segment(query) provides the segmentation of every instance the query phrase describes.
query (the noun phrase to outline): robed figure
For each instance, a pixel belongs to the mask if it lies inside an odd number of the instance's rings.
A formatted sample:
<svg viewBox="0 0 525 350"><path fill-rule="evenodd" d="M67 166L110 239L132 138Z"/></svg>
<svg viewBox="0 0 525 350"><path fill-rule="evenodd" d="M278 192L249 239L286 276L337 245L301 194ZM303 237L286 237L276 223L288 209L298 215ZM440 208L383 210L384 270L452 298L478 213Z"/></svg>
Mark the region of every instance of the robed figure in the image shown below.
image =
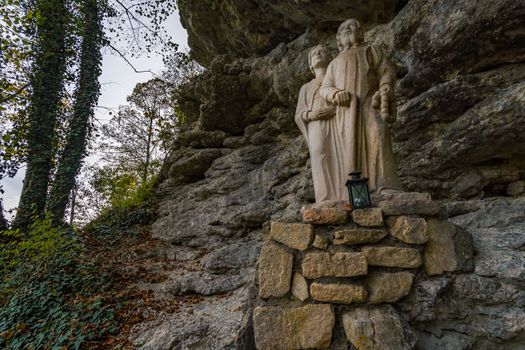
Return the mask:
<svg viewBox="0 0 525 350"><path fill-rule="evenodd" d="M338 172L335 196L327 199L348 199L348 193L344 191L344 179L350 171L361 171L369 180L369 187L372 192L399 191L400 187L392 147L389 123L395 121L395 103L393 91L396 77L395 69L382 52L379 47L363 44L363 33L360 23L354 18L341 23L336 37L340 53L327 67L326 74L319 92L322 97L329 103L337 106L330 137L336 141L329 157L333 163L329 168L324 168L323 172ZM316 172L312 160L312 172Z"/></svg>
<svg viewBox="0 0 525 350"><path fill-rule="evenodd" d="M345 199L345 192L344 183L346 179L346 175L342 160L337 157L343 154L339 151L342 144L338 136L339 125L335 117L336 107L324 99L320 94L321 85L324 79L327 67L331 59L329 51L324 45L318 45L309 50L308 60L311 71L315 74L315 78L303 85L300 91L295 116L295 120L307 142L309 149L316 202L334 199Z"/></svg>

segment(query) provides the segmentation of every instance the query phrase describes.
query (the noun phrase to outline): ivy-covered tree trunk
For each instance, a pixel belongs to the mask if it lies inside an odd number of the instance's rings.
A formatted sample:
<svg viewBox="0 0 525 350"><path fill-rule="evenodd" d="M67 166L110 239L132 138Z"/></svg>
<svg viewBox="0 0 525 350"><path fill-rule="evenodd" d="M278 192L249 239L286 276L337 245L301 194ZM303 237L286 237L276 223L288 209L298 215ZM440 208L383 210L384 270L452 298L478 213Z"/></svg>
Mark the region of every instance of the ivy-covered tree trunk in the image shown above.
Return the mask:
<svg viewBox="0 0 525 350"><path fill-rule="evenodd" d="M3 212L3 207L1 199L0 202L0 231L5 230L8 228L7 220L5 218Z"/></svg>
<svg viewBox="0 0 525 350"><path fill-rule="evenodd" d="M101 73L101 49L104 41L101 23L101 10L99 0L84 0L83 9L84 22L82 47L78 85L75 94L75 100L73 110L73 115L66 138L66 143L60 156L57 172L52 187L48 203L48 210L56 224L63 222L65 211L69 200L69 196L75 185L75 179L80 169L85 152L90 129L91 121L100 91L98 79Z"/></svg>
<svg viewBox="0 0 525 350"><path fill-rule="evenodd" d="M52 167L54 134L64 82L64 77L66 62L66 50L65 46L68 15L64 0L36 0L36 23L37 31L36 44L34 50L34 60L30 82L32 94L30 100L27 141L27 166L23 188L13 226L17 228L25 229L31 224L33 215L42 215L45 208L50 174Z"/></svg>

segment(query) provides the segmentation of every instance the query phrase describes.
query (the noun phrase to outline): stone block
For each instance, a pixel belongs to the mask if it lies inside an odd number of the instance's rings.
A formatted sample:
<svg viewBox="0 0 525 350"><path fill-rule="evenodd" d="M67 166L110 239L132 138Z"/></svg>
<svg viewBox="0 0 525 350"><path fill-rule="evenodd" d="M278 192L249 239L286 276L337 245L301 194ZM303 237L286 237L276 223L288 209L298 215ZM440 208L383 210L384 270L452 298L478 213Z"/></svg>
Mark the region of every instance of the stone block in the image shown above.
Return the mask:
<svg viewBox="0 0 525 350"><path fill-rule="evenodd" d="M297 299L301 301L305 301L309 296L308 284L307 284L306 280L301 273L296 272L293 277L292 284L292 293Z"/></svg>
<svg viewBox="0 0 525 350"><path fill-rule="evenodd" d="M423 261L421 255L417 249L412 248L390 247L363 247L361 251L365 254L368 265L373 266L395 267L404 268L416 268L422 265Z"/></svg>
<svg viewBox="0 0 525 350"><path fill-rule="evenodd" d="M381 272L372 272L367 277L367 283L370 294L369 299L369 303L394 303L407 295L410 291L413 282L414 276L411 272L399 272L395 273Z"/></svg>
<svg viewBox="0 0 525 350"><path fill-rule="evenodd" d="M347 202L343 201L325 201L323 202L306 205L301 208L301 212L303 215L303 220L308 223L320 225L334 225L347 223L349 221L348 214L351 210L351 208Z"/></svg>
<svg viewBox="0 0 525 350"><path fill-rule="evenodd" d="M432 219L427 220L429 238L425 246L423 256L426 271L428 275L438 275L448 271L473 271L473 248L472 235L460 227L446 220Z"/></svg>
<svg viewBox="0 0 525 350"><path fill-rule="evenodd" d="M271 225L270 236L276 241L295 249L303 251L307 249L312 239L313 235L313 229L311 225L298 223L294 223L272 222Z"/></svg>
<svg viewBox="0 0 525 350"><path fill-rule="evenodd" d="M410 350L415 348L417 341L417 336L410 326L401 318L392 306L387 305L370 308L362 307L348 312L343 315L343 324L347 339L351 342L353 346L359 350Z"/></svg>
<svg viewBox="0 0 525 350"><path fill-rule="evenodd" d="M355 223L361 226L370 227L380 227L384 226L383 216L381 208L377 208L356 209L352 211L352 218Z"/></svg>
<svg viewBox="0 0 525 350"><path fill-rule="evenodd" d="M315 235L314 241L312 244L313 247L323 250L325 250L328 248L329 242L325 237L319 235Z"/></svg>
<svg viewBox="0 0 525 350"><path fill-rule="evenodd" d="M262 247L259 259L259 296L262 298L281 297L287 294L290 289L291 276L292 270L293 258L292 254L288 252L282 247L272 242L265 242Z"/></svg>
<svg viewBox="0 0 525 350"><path fill-rule="evenodd" d="M384 238L388 234L386 230L382 229L357 228L355 229L345 229L336 231L334 237L333 244L338 245L346 244L350 245L357 244L369 244L378 242Z"/></svg>
<svg viewBox="0 0 525 350"><path fill-rule="evenodd" d="M361 303L365 302L368 294L365 288L361 285L349 284L324 284L315 282L310 285L310 293L313 299L318 301L344 304Z"/></svg>
<svg viewBox="0 0 525 350"><path fill-rule="evenodd" d="M415 200L411 201L385 201L378 204L378 206L382 209L384 216L411 215L436 216L443 215L445 211L443 206L439 203L435 201L429 200Z"/></svg>
<svg viewBox="0 0 525 350"><path fill-rule="evenodd" d="M302 264L302 268L303 276L307 278L312 279L323 277L349 277L365 275L367 274L367 262L363 253L336 253L333 255L327 252L315 252L313 253L307 253L304 258Z"/></svg>
<svg viewBox="0 0 525 350"><path fill-rule="evenodd" d="M405 201L426 200L431 200L430 194L426 192L400 192L396 193L388 193L374 194L376 193L371 194L371 198L372 202L376 205L381 202L386 201L401 202Z"/></svg>
<svg viewBox="0 0 525 350"><path fill-rule="evenodd" d="M386 221L388 229L388 231L392 237L400 241L410 244L424 244L428 239L427 224L425 218L402 216L394 216L392 217L388 217Z"/></svg>
<svg viewBox="0 0 525 350"><path fill-rule="evenodd" d="M259 307L255 308L253 316L255 343L258 350L278 350L301 349L324 349L329 347L335 322L335 314L332 306L325 304L313 304L298 308L266 307Z"/></svg>

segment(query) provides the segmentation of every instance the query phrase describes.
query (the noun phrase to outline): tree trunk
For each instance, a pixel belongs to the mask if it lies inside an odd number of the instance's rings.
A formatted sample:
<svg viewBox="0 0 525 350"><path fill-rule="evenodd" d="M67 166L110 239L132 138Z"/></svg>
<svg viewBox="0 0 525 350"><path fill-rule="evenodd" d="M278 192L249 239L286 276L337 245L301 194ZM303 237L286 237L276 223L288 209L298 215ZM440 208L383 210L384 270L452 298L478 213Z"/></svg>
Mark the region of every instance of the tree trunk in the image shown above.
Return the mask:
<svg viewBox="0 0 525 350"><path fill-rule="evenodd" d="M145 113L149 114L149 122L147 134L147 140L146 157L144 170L142 178L142 182L143 186L146 182L148 177L149 172L149 168L151 160L151 144L153 133L153 127L154 115L153 113L149 113L146 111Z"/></svg>
<svg viewBox="0 0 525 350"><path fill-rule="evenodd" d="M101 73L101 50L103 43L103 36L101 24L99 0L84 0L83 10L84 14L84 27L82 49L80 65L80 77L75 96L72 119L67 133L66 142L60 158L58 167L51 191L48 204L48 210L51 214L55 224L63 223L65 211L69 200L69 196L75 185L75 179L79 172L86 152L86 146L90 131L91 119L99 97L100 87L98 80Z"/></svg>
<svg viewBox="0 0 525 350"><path fill-rule="evenodd" d="M72 226L74 221L76 205L77 189L78 189L77 186L74 186L71 193L72 193L71 199L70 212L70 216L69 225Z"/></svg>
<svg viewBox="0 0 525 350"><path fill-rule="evenodd" d="M63 88L66 59L65 41L66 35L66 25L68 18L68 12L65 6L64 0L38 0L36 4L37 13L42 16L37 22L37 43L34 50L35 56L30 82L32 93L30 100L27 141L28 154L27 159L27 168L22 192L13 226L16 228L27 229L31 223L34 215L41 216L44 211L48 189L50 173L52 168L54 132L59 111L59 104Z"/></svg>
<svg viewBox="0 0 525 350"><path fill-rule="evenodd" d="M7 221L4 216L3 209L2 201L0 199L0 231L8 229L8 226Z"/></svg>

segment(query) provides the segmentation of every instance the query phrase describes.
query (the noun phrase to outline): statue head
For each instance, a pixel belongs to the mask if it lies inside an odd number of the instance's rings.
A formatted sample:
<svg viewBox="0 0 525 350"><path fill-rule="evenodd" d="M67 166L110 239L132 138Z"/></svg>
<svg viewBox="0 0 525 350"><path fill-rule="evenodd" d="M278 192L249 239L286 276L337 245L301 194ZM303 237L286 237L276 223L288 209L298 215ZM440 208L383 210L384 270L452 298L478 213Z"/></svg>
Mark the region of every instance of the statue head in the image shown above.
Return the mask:
<svg viewBox="0 0 525 350"><path fill-rule="evenodd" d="M363 30L361 24L358 20L354 19L348 19L342 23L339 27L336 37L338 49L342 51L347 48L354 46L357 46L362 43L364 39L364 35Z"/></svg>
<svg viewBox="0 0 525 350"><path fill-rule="evenodd" d="M327 67L330 61L331 61L331 57L330 52L326 46L322 44L320 44L313 47L309 50L308 57L308 62L310 70L315 74L314 68L318 67L323 68Z"/></svg>

